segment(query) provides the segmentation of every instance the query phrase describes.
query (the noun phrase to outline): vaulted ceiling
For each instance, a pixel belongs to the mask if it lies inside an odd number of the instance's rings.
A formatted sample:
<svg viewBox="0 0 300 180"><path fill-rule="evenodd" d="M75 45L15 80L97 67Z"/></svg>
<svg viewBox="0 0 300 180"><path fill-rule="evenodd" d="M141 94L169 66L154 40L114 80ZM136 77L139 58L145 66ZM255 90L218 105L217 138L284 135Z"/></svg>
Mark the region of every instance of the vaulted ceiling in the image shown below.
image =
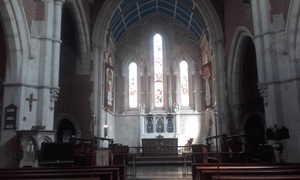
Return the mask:
<svg viewBox="0 0 300 180"><path fill-rule="evenodd" d="M116 44L118 44L126 32L136 24L143 19L148 17L154 14L161 14L172 18L189 30L194 37L199 43L205 31L205 24L203 19L199 10L194 3L190 0L124 0L115 12L110 24L110 31L113 38Z"/></svg>

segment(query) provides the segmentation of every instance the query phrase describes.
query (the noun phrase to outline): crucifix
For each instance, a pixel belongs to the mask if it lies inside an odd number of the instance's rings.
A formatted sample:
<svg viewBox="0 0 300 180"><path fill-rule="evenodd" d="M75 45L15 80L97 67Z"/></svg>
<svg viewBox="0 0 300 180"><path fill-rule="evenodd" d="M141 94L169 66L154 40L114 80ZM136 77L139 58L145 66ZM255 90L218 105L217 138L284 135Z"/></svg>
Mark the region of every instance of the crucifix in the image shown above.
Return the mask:
<svg viewBox="0 0 300 180"><path fill-rule="evenodd" d="M105 156L103 153L101 157L101 155L98 156L101 158L102 164L103 162L103 160Z"/></svg>
<svg viewBox="0 0 300 180"><path fill-rule="evenodd" d="M32 103L33 101L37 101L38 100L33 98L33 93L31 93L29 97L30 98L26 98L27 101L29 101L29 105L30 113L32 110Z"/></svg>

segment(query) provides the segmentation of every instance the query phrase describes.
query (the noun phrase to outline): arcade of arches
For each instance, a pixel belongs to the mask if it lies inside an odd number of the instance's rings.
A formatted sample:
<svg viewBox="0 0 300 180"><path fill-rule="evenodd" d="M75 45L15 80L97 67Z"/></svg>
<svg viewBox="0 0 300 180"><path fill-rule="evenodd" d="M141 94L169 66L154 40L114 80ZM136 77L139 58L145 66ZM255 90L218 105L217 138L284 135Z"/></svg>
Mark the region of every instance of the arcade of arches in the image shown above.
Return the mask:
<svg viewBox="0 0 300 180"><path fill-rule="evenodd" d="M160 0L153 1L133 0L0 0L0 128L0 167L17 167L26 161L22 155L22 145L26 144L26 136L31 136L30 142L39 149L41 142L64 142L71 136L82 138L90 138L93 127L95 136L113 138L115 142L125 144L133 147L142 146L142 139L155 138L159 135L169 138L178 138L178 145L185 145L190 138L194 139L193 143L204 143L204 137L225 133L231 135L247 133L252 135L240 140L249 145L244 147L243 152L263 144L274 144L272 140L268 141L265 132L266 128L276 125L280 128L284 126L289 129L290 139L282 140L284 147L283 157L286 162L300 162L298 154L300 147L300 75L299 50L300 32L298 27L300 2L296 0ZM95 115L95 125L91 126L92 115ZM105 132L104 125L109 126ZM215 147L212 142L212 152Z"/></svg>

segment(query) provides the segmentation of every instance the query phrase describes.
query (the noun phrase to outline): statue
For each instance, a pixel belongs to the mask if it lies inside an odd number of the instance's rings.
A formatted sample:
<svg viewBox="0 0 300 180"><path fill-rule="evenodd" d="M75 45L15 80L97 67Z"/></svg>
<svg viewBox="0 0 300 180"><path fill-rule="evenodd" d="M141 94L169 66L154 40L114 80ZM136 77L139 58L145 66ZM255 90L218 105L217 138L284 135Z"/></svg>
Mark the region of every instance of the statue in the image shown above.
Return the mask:
<svg viewBox="0 0 300 180"><path fill-rule="evenodd" d="M144 114L145 112L145 103L141 103L140 106L140 114Z"/></svg>
<svg viewBox="0 0 300 180"><path fill-rule="evenodd" d="M175 113L178 113L179 111L179 104L178 103L174 103L173 105L173 109Z"/></svg>

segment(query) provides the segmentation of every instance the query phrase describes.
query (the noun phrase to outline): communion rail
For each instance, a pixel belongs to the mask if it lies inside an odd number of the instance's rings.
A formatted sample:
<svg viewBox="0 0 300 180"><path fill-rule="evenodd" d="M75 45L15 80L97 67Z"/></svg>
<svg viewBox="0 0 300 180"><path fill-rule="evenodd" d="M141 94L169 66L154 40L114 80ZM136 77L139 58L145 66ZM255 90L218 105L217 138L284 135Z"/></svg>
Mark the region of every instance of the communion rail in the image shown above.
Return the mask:
<svg viewBox="0 0 300 180"><path fill-rule="evenodd" d="M128 159L127 156L129 154L120 154L116 155L123 158L124 165L131 167L130 174L126 175L128 176L136 177L136 166L139 166L138 162L142 160L151 160L149 159L160 161L163 165L163 161L167 161L169 163L173 163L168 160L172 159L176 159L181 161L182 171L182 176L185 177L189 176L193 176L196 171L195 168L197 166L217 165L221 166L230 164L232 166L243 164L252 165L260 165L264 164L266 165L271 164L275 162L274 156L273 156L268 153L263 152L258 154L257 152L253 153L237 152L219 152L221 153L213 152L193 152L190 150L191 146L170 146L167 148L163 148L160 146L152 147L129 147L130 151L130 155ZM156 149L154 148L164 151L168 150L169 148L173 149L177 149L178 153L176 156L165 156L165 152L161 156L158 152L156 156L143 156L143 151L147 149ZM253 161L253 157L257 157L256 161Z"/></svg>

